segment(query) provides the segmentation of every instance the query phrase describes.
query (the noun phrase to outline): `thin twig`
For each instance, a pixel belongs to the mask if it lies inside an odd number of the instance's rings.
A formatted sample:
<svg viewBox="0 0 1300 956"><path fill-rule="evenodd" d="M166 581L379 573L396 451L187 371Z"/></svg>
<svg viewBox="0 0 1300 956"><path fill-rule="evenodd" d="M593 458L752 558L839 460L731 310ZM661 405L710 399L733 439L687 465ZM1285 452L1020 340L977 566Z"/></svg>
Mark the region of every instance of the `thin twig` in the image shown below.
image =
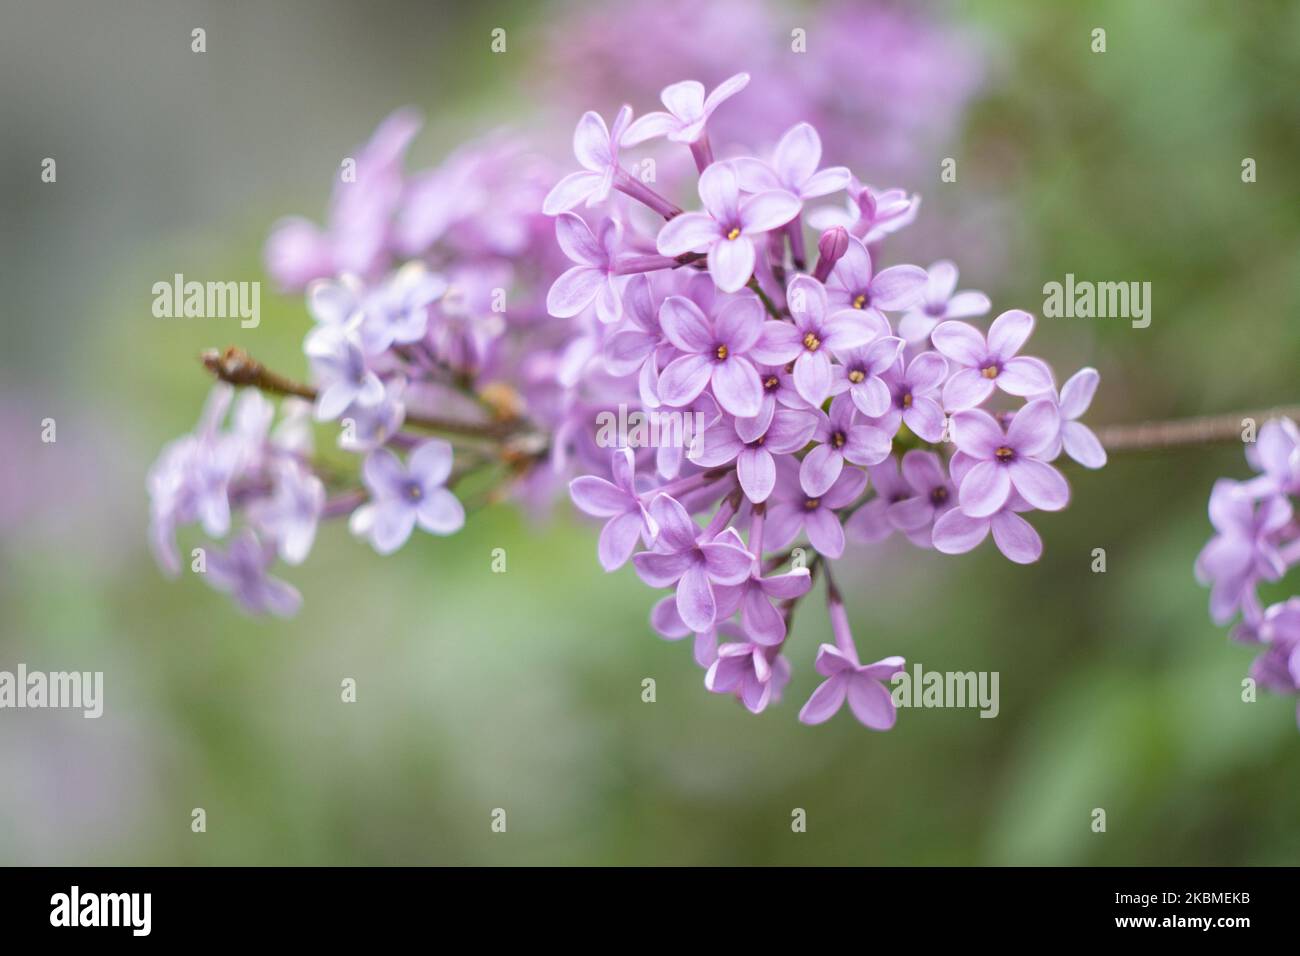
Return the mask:
<svg viewBox="0 0 1300 956"><path fill-rule="evenodd" d="M1110 451L1147 450L1236 440L1241 442L1245 419L1251 419L1256 426L1269 419L1281 417L1300 419L1300 405L1262 410L1175 420L1104 426L1094 429L1103 447Z"/></svg>
<svg viewBox="0 0 1300 956"><path fill-rule="evenodd" d="M223 351L209 350L202 353L201 359L205 367L220 380L236 386L253 387L272 394L295 396L314 402L318 393L314 387L294 381L268 369L242 349L232 346ZM406 424L420 428L473 438L496 441L510 436L518 430L515 423L495 422L475 423L407 413L404 420Z"/></svg>

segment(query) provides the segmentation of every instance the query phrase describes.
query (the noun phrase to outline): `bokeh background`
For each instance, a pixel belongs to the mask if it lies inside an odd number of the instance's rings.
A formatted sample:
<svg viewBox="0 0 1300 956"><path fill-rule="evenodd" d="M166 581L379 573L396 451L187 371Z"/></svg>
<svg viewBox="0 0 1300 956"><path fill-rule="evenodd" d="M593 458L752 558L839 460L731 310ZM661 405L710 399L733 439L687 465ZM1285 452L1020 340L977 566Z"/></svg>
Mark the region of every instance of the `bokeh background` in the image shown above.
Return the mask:
<svg viewBox="0 0 1300 956"><path fill-rule="evenodd" d="M194 357L202 347L236 343L297 374L306 310L264 283L261 327L152 318L150 286L173 275L264 280L259 249L270 222L291 211L320 216L337 162L394 106L414 104L430 119L414 157L430 163L471 133L558 116L561 143L584 103L553 91L575 70L576 23L618 16L623 6L396 2L0 2L0 282L0 668L104 670L106 714L0 711L0 862L143 864L1276 864L1300 862L1300 740L1291 699L1240 700L1250 654L1211 623L1191 563L1209 532L1204 505L1215 476L1245 474L1239 446L1124 456L1098 474L1072 471L1073 506L1036 519L1047 553L1034 567L1015 567L986 546L964 558L942 558L899 543L854 552L841 566L859 647L940 669L1000 672L1001 714L912 709L889 734L868 733L847 716L807 729L794 716L816 681L811 656L829 630L814 603L801 610L790 648L796 674L784 702L758 717L705 690L687 647L655 638L645 619L654 596L627 570L606 578L594 559L595 530L560 508L542 523L505 508L480 514L452 540L419 536L389 560L330 526L307 564L286 574L304 592L305 610L291 622L251 620L193 576L165 581L147 552L144 474L162 443L192 426L208 384ZM922 225L896 249L923 263L951 256L999 308L1041 309L1043 283L1065 277L1152 282L1153 323L1142 331L1121 320L1042 320L1035 349L1063 372L1091 363L1103 373L1093 424L1226 411L1300 400L1300 205L1300 6L1281 0L1231 10L1213 2L1046 4L996 1L926 7L928 21L975 58L974 86L920 93L876 79L883 108L942 121L860 175L923 192ZM866 29L839 37L875 62L875 33ZM781 39L813 9L797 4L781 19ZM939 161L958 158L958 183L939 183ZM508 53L490 53L489 32L507 28ZM207 29L208 53L189 52L193 27ZM57 158L57 184L39 181L43 157ZM207 810L207 833L190 832L191 808ZM1092 28L1107 29L1107 53L1090 52ZM57 443L39 442L44 417L57 419ZM507 834L488 828L495 807L508 810ZM508 573L490 573L495 547L507 549ZM344 677L357 680L358 702L339 701ZM791 833L792 809L808 811L807 833ZM1258 182L1241 182L1242 158L1257 160ZM642 678L657 680L657 703L641 702ZM1094 807L1107 810L1107 833L1090 831ZM1096 547L1107 549L1107 573L1089 571ZM592 86L593 106L624 93ZM708 39L685 20L680 42ZM707 30L753 28L735 16Z"/></svg>

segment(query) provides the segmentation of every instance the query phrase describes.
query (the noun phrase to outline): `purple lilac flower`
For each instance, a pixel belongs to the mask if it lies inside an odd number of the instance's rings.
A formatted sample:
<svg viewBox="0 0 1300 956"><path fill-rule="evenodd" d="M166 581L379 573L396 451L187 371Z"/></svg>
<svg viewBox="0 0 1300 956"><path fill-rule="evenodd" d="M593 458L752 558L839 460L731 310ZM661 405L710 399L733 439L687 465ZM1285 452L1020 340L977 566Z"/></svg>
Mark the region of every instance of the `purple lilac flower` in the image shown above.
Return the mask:
<svg viewBox="0 0 1300 956"><path fill-rule="evenodd" d="M990 515L975 518L959 507L949 509L937 518L933 526L932 539L935 549L946 554L961 554L973 550L992 532L995 543L1000 551L1011 561L1025 565L1037 561L1043 552L1041 539L1033 527L1019 514L1033 509L1031 505L1013 488L1001 507ZM953 484L960 487L977 461L958 451L949 463Z"/></svg>
<svg viewBox="0 0 1300 956"><path fill-rule="evenodd" d="M834 379L831 390L832 395L848 393L853 403L868 418L880 418L890 410L892 397L890 389L882 377L899 359L904 345L902 339L891 336L881 336L867 346L846 350L840 357L842 362L832 368Z"/></svg>
<svg viewBox="0 0 1300 956"><path fill-rule="evenodd" d="M1215 623L1224 624L1238 611L1248 592L1253 592L1257 580L1278 580L1285 573L1287 565L1278 547L1280 534L1294 518L1293 506L1284 495L1272 494L1257 502L1242 483L1220 478L1215 484L1209 500L1209 516L1216 533L1199 554L1196 561L1196 575L1201 582L1212 586L1210 607Z"/></svg>
<svg viewBox="0 0 1300 956"><path fill-rule="evenodd" d="M590 111L582 116L574 130L573 153L584 170L566 175L548 193L543 203L543 213L554 217L584 202L590 207L602 202L609 196L618 164L619 144L632 118L631 107L625 106L618 112L611 129L598 113Z"/></svg>
<svg viewBox="0 0 1300 956"><path fill-rule="evenodd" d="M958 269L954 263L944 260L930 266L921 299L900 321L898 329L900 335L910 343L924 342L940 322L984 315L991 309L991 302L986 294L975 291L955 292L958 279Z"/></svg>
<svg viewBox="0 0 1300 956"><path fill-rule="evenodd" d="M831 355L864 346L879 334L880 328L852 310L842 310L829 316L826 290L821 283L807 276L799 275L791 279L786 296L793 323L771 323L765 327L763 336L752 352L758 360L774 365L781 365L793 361L794 382L799 394L811 405L819 408L830 395L834 384Z"/></svg>
<svg viewBox="0 0 1300 956"><path fill-rule="evenodd" d="M1021 310L1010 310L999 315L990 326L987 339L975 328L963 322L948 321L937 326L931 334L931 342L957 369L944 386L943 401L945 408L951 412L972 408L986 400L996 387L1014 396L1032 396L1052 391L1054 384L1050 368L1040 359L1016 356L1034 328L1034 316Z"/></svg>
<svg viewBox="0 0 1300 956"><path fill-rule="evenodd" d="M667 111L646 113L631 124L621 138L622 145L633 146L653 138L666 137L671 141L688 145L694 144L706 136L706 125L713 112L724 102L744 89L750 78L747 73L738 73L725 80L706 96L704 84L693 80L681 81L665 87L661 93L661 100Z"/></svg>
<svg viewBox="0 0 1300 956"><path fill-rule="evenodd" d="M828 608L835 644L821 644L817 654L814 668L827 679L815 690L799 713L799 721L811 725L823 723L831 718L847 700L851 711L858 721L870 729L884 731L893 727L897 718L897 709L889 689L883 684L905 667L905 659L899 656L892 656L867 665L860 664L844 604L832 586Z"/></svg>
<svg viewBox="0 0 1300 956"><path fill-rule="evenodd" d="M249 508L250 519L275 545L281 558L291 565L301 564L309 554L314 542L318 523L325 505L325 489L320 479L295 460L283 460L275 466L274 491L271 496L258 502Z"/></svg>
<svg viewBox="0 0 1300 956"><path fill-rule="evenodd" d="M1262 616L1260 635L1265 648L1252 664L1251 675L1258 684L1276 693L1293 694L1300 692L1300 597L1293 597L1268 608ZM1300 722L1300 703L1297 707L1297 722Z"/></svg>
<svg viewBox="0 0 1300 956"><path fill-rule="evenodd" d="M463 528L465 517L463 506L443 485L451 472L453 453L451 445L439 439L430 439L414 449L405 465L388 449L380 448L370 453L365 460L363 475L373 501L353 514L353 533L366 535L379 554L391 554L406 542L416 525L435 535L449 535Z"/></svg>
<svg viewBox="0 0 1300 956"><path fill-rule="evenodd" d="M799 485L798 470L791 460L782 458L779 463L777 485L767 509L767 547L779 549L790 544L803 529L814 549L829 558L836 559L842 556L845 545L844 530L835 510L848 506L860 497L867 484L867 474L858 468L846 469L825 493L817 496L807 495Z"/></svg>
<svg viewBox="0 0 1300 956"><path fill-rule="evenodd" d="M1209 514L1215 533L1199 554L1194 567L1198 581L1211 587L1210 612L1215 622L1224 625L1240 614L1231 634L1236 640L1261 645L1262 651L1251 664L1250 675L1259 685L1279 694L1300 693L1300 597L1293 597L1264 608L1258 590L1262 582L1279 580L1300 561L1300 527L1291 498L1300 488L1296 480L1300 467L1300 430L1290 418L1265 422L1254 444L1247 444L1246 459L1259 474L1246 481L1221 479L1215 483L1209 499ZM1300 724L1300 705L1296 717Z"/></svg>
<svg viewBox="0 0 1300 956"><path fill-rule="evenodd" d="M384 400L386 393L384 384L367 363L361 347L352 335L334 330L330 335L316 335L307 346L307 351L322 382L315 404L315 416L321 421L337 419L351 406L373 407Z"/></svg>
<svg viewBox="0 0 1300 956"><path fill-rule="evenodd" d="M708 670L705 679L705 686L710 692L736 695L751 713L761 713L771 703L779 698L781 691L789 681L789 664L780 654L779 647L772 647L753 641L743 640L724 644L717 648L717 657Z"/></svg>
<svg viewBox="0 0 1300 956"><path fill-rule="evenodd" d="M786 617L772 604L772 600L793 601L808 593L812 585L811 573L805 568L797 568L782 574L776 574L763 577L756 572L735 588L722 588L726 593L720 595L719 602L729 607L739 606L741 616L742 633L756 643L769 647L779 646L787 636Z"/></svg>
<svg viewBox="0 0 1300 956"><path fill-rule="evenodd" d="M763 387L754 364L748 356L772 322L765 322L763 308L756 297L745 294L722 304L713 320L708 318L693 301L681 296L671 296L665 299L660 311L659 320L665 336L682 354L667 365L660 374L658 386L660 400L669 406L681 407L691 402L708 387L722 409L740 417L753 417L761 411Z"/></svg>
<svg viewBox="0 0 1300 956"><path fill-rule="evenodd" d="M712 628L717 616L716 585L737 585L748 576L753 559L734 529L727 529L714 537L706 536L691 520L689 513L671 495L659 494L650 505L650 514L660 528L653 550L635 555L633 561L639 576L652 587L676 587L677 609L683 621L696 633Z"/></svg>
<svg viewBox="0 0 1300 956"><path fill-rule="evenodd" d="M873 494L872 498L856 509L843 525L848 539L863 543L876 543L884 540L899 529L890 515L891 507L906 500L915 492L901 474L899 458L891 455L881 462L867 469Z"/></svg>
<svg viewBox="0 0 1300 956"><path fill-rule="evenodd" d="M800 201L786 190L774 189L754 194L742 200L734 168L729 163L713 163L700 175L699 194L706 211L702 213L684 213L667 222L658 233L657 248L661 255L674 257L689 253L707 253L709 271L721 292L736 292L748 282L754 270L756 255L754 237L785 225L799 213Z"/></svg>
<svg viewBox="0 0 1300 956"><path fill-rule="evenodd" d="M1274 491L1293 496L1300 495L1300 428L1292 420L1284 418L1267 421L1260 427L1256 443L1246 446L1247 461L1260 473L1260 478L1250 484L1254 491Z"/></svg>
<svg viewBox="0 0 1300 956"><path fill-rule="evenodd" d="M429 307L443 295L447 288L447 283L443 277L430 271L422 262L414 261L403 266L364 303L361 311L362 317L358 328L361 345L367 354L376 355L384 352L395 344L404 345L420 341L425 336L429 318Z"/></svg>
<svg viewBox="0 0 1300 956"><path fill-rule="evenodd" d="M905 453L901 462L901 474L913 495L891 505L888 510L889 520L900 530L904 531L915 542L927 547L931 539L929 532L936 521L957 505L958 492L955 483L950 478L939 456L932 452L914 449Z"/></svg>
<svg viewBox="0 0 1300 956"><path fill-rule="evenodd" d="M1049 511L1061 510L1068 503L1069 488L1061 474L1041 457L1052 448L1059 429L1059 412L1051 399L1041 399L1029 403L1014 415L1005 433L992 416L981 410L969 410L957 413L952 419L953 440L959 450L977 461L960 483L959 502L964 513L971 517L988 517L1003 507L1014 487L1033 507Z"/></svg>
<svg viewBox="0 0 1300 956"><path fill-rule="evenodd" d="M251 529L245 529L233 539L228 550L210 549L206 559L207 566L204 578L215 589L231 594L240 606L252 614L270 613L284 617L293 616L301 605L301 594L294 588L285 582L270 576L267 572L275 553L274 548L263 545Z"/></svg>
<svg viewBox="0 0 1300 956"><path fill-rule="evenodd" d="M830 208L817 210L809 214L809 222L815 229L824 230L839 226L845 228L865 245L870 245L903 228L913 222L919 210L920 200L916 195L909 196L903 189L877 191L852 179L849 185L849 198L843 211Z"/></svg>
<svg viewBox="0 0 1300 956"><path fill-rule="evenodd" d="M627 323L604 341L603 354L608 371L616 377L636 375L641 403L651 409L658 407L659 352L664 348L664 335L659 322L658 313L662 302L655 295L650 275L641 274L632 277L625 288L623 295Z"/></svg>
<svg viewBox="0 0 1300 956"><path fill-rule="evenodd" d="M619 287L626 281L617 278L615 260L621 243L622 225L617 219L607 219L601 224L599 238L593 234L585 222L575 214L565 212L556 217L556 239L568 258L577 264L563 273L552 285L547 298L547 307L550 314L564 319L574 316L595 302L597 317L604 323L617 323L623 315L623 301Z"/></svg>
<svg viewBox="0 0 1300 956"><path fill-rule="evenodd" d="M819 425L818 415L810 411L781 408L776 410L764 426L761 418L740 419L725 415L704 431L697 449L690 456L695 463L704 467L715 467L735 462L738 480L748 499L755 503L765 502L775 488L777 456L788 455L805 447L812 438Z"/></svg>
<svg viewBox="0 0 1300 956"><path fill-rule="evenodd" d="M881 376L891 395L890 406L883 416L879 426L892 433L897 431L901 422L924 441L936 443L942 440L946 416L940 403L941 387L948 370L947 362L936 352L921 352L912 358L904 370L901 357L892 369Z"/></svg>
<svg viewBox="0 0 1300 956"><path fill-rule="evenodd" d="M850 396L842 395L831 402L829 413L821 413L812 439L818 443L803 459L800 469L800 485L808 495L815 496L825 494L841 475L846 463L865 466L878 464L889 456L892 441L890 433L871 425L855 423L858 411Z"/></svg>
<svg viewBox="0 0 1300 956"><path fill-rule="evenodd" d="M851 238L846 252L832 270L826 284L828 306L832 308L847 308L869 311L883 321L882 312L909 309L923 293L927 279L925 271L914 265L897 265L874 274L871 254L861 241Z"/></svg>
<svg viewBox="0 0 1300 956"><path fill-rule="evenodd" d="M602 530L598 546L598 557L602 566L607 572L616 570L628 562L639 538L649 545L658 535L658 527L635 490L635 457L629 448L614 450L611 457L612 482L593 475L579 476L570 483L570 495L575 505L586 514L609 519Z"/></svg>
<svg viewBox="0 0 1300 956"><path fill-rule="evenodd" d="M685 624L677 610L676 594L666 596L658 601L652 609L650 617L653 629L666 640L675 641L693 635L694 659L699 666L707 670L717 658L718 638L720 629L736 637L744 637L737 626L725 620L706 631L696 634Z"/></svg>
<svg viewBox="0 0 1300 956"><path fill-rule="evenodd" d="M775 148L770 163L765 163L748 156L735 161L735 167L741 188L748 192L755 193L773 189L780 189L792 194L802 201L821 197L844 189L849 185L850 173L846 167L836 166L819 170L822 154L821 140L815 128L806 122L795 125L785 132Z"/></svg>
<svg viewBox="0 0 1300 956"><path fill-rule="evenodd" d="M1061 420L1061 425L1058 445L1069 457L1088 468L1102 468L1108 459L1105 450L1091 429L1077 420L1089 407L1100 379L1098 371L1091 368L1084 368L1067 380L1060 390L1058 406Z"/></svg>

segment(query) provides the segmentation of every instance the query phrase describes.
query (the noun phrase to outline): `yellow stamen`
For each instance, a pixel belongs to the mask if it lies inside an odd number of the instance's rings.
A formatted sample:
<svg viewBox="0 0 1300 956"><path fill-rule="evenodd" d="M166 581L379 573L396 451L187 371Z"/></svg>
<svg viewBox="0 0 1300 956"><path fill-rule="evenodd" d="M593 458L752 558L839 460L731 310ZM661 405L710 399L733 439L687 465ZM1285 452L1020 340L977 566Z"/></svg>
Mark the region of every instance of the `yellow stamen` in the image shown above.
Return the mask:
<svg viewBox="0 0 1300 956"><path fill-rule="evenodd" d="M739 227L733 227L727 234L726 238L729 240L735 240L739 238L741 234L741 231Z"/></svg>
<svg viewBox="0 0 1300 956"><path fill-rule="evenodd" d="M855 384L860 383L865 380L865 372L860 369L854 369L848 373L848 377L849 381Z"/></svg>
<svg viewBox="0 0 1300 956"><path fill-rule="evenodd" d="M716 357L720 360L725 360L728 356L728 351L727 346L724 344L718 346L716 350Z"/></svg>
<svg viewBox="0 0 1300 956"><path fill-rule="evenodd" d="M815 351L820 347L821 341L811 332L807 332L802 341L805 348L810 351Z"/></svg>
<svg viewBox="0 0 1300 956"><path fill-rule="evenodd" d="M998 374L998 370L996 366L990 366L983 368L981 371L982 376L988 379L995 379Z"/></svg>
<svg viewBox="0 0 1300 956"><path fill-rule="evenodd" d="M860 294L855 297L852 304L855 309L863 309L866 303L867 298L865 294Z"/></svg>
<svg viewBox="0 0 1300 956"><path fill-rule="evenodd" d="M995 450L995 457L1001 461L1007 461L1013 457L1014 453L1008 446L1002 446Z"/></svg>

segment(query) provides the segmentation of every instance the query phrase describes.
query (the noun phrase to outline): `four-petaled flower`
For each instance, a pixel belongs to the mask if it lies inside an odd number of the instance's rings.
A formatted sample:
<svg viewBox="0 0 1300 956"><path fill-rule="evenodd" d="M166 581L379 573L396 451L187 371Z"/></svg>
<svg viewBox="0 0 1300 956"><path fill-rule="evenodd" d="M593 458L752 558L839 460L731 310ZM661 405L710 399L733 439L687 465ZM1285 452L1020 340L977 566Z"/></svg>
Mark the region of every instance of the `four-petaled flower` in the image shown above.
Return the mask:
<svg viewBox="0 0 1300 956"><path fill-rule="evenodd" d="M713 397L723 409L739 417L757 416L762 406L763 388L757 370L747 355L759 340L766 325L763 309L757 298L748 294L723 303L711 321L693 301L683 296L669 296L660 307L659 321L665 336L682 354L663 369L658 382L659 399L665 404L676 407L686 406L711 385Z"/></svg>
<svg viewBox="0 0 1300 956"><path fill-rule="evenodd" d="M232 539L228 550L208 549L204 579L216 589L230 594L244 610L251 614L271 613L283 617L293 616L301 606L301 595L293 586L269 575L267 570L275 554L275 549L261 543L251 529L246 528Z"/></svg>
<svg viewBox="0 0 1300 956"><path fill-rule="evenodd" d="M706 96L703 84L693 80L681 81L665 87L661 92L661 100L668 112L653 112L645 114L631 124L621 138L622 146L632 146L663 135L677 143L692 144L704 137L708 119L721 103L743 90L749 81L748 73L738 73L725 80Z"/></svg>
<svg viewBox="0 0 1300 956"><path fill-rule="evenodd" d="M676 605L682 621L697 634L713 627L718 611L714 586L739 584L749 576L753 558L734 529L729 528L709 540L697 526L683 506L668 494L659 494L650 505L650 515L659 527L653 550L639 553L633 557L634 566L643 580L652 587L676 586Z"/></svg>
<svg viewBox="0 0 1300 956"><path fill-rule="evenodd" d="M955 292L959 271L953 262L945 260L930 265L921 299L899 322L899 334L910 343L922 343L941 321L983 316L992 307L988 296L978 291Z"/></svg>
<svg viewBox="0 0 1300 956"><path fill-rule="evenodd" d="M1269 495L1256 503L1239 482L1221 478L1213 487L1208 506L1210 520L1217 533L1205 546L1197 557L1195 568L1198 580L1211 586L1210 611L1216 623L1225 624L1238 609L1257 579L1278 580L1286 572L1287 564L1277 548L1276 536L1292 520L1294 512L1290 501L1281 494Z"/></svg>
<svg viewBox="0 0 1300 956"><path fill-rule="evenodd" d="M555 228L557 241L566 256L577 264L560 275L550 288L547 298L547 308L551 315L562 318L573 317L594 302L597 316L604 323L614 323L623 317L623 302L619 287L625 282L616 276L616 259L622 236L622 225L617 219L608 218L599 226L599 237L593 234L585 222L575 214L566 212L556 218Z"/></svg>
<svg viewBox="0 0 1300 956"><path fill-rule="evenodd" d="M907 309L916 303L924 292L927 276L925 271L914 265L894 265L875 274L870 252L860 240L851 237L847 249L832 270L826 284L828 306L835 308L847 308L872 312L883 321L883 312Z"/></svg>
<svg viewBox="0 0 1300 956"><path fill-rule="evenodd" d="M882 377L891 394L891 405L883 417L882 427L891 432L896 432L901 422L923 440L934 443L941 442L946 418L940 402L940 389L948 368L946 360L936 352L921 352L904 368L901 359Z"/></svg>
<svg viewBox="0 0 1300 956"><path fill-rule="evenodd" d="M724 416L705 430L690 454L691 460L704 467L715 467L735 461L737 477L748 499L755 503L765 502L774 489L776 481L776 456L791 454L805 447L812 438L818 426L818 415L809 410L783 408L775 410L764 425L761 417L747 419Z"/></svg>
<svg viewBox="0 0 1300 956"><path fill-rule="evenodd" d="M996 547L1011 561L1025 565L1038 560L1042 551L1041 539L1035 530L1020 514L1033 509L1018 492L1012 489L1002 506L990 515L973 517L959 507L951 508L937 518L932 529L932 542L937 551L947 554L961 554L973 550L992 532ZM976 461L958 451L951 460L949 466L954 484L960 487Z"/></svg>
<svg viewBox="0 0 1300 956"><path fill-rule="evenodd" d="M436 535L450 535L464 526L465 512L459 500L443 486L451 471L453 458L452 445L440 439L430 439L415 448L405 465L387 448L376 449L366 457L363 469L363 479L371 494L371 502L352 513L351 528L355 534L367 536L377 552L387 554L394 552L406 542L417 523L425 530Z"/></svg>
<svg viewBox="0 0 1300 956"><path fill-rule="evenodd" d="M881 333L881 326L866 319L864 313L845 309L828 316L827 294L822 284L808 276L800 275L792 279L787 290L787 300L793 323L770 323L753 351L756 358L769 364L780 365L793 361L793 377L798 394L815 407L820 407L830 395L834 384L831 353L840 354L865 345Z"/></svg>
<svg viewBox="0 0 1300 956"><path fill-rule="evenodd" d="M896 721L897 711L891 693L884 683L905 667L905 659L899 656L892 656L867 665L859 664L855 654L849 654L830 644L821 644L814 666L818 672L827 678L813 693L800 711L798 719L805 724L814 725L827 721L836 713L847 699L851 711L860 723L873 730L890 730Z"/></svg>
<svg viewBox="0 0 1300 956"><path fill-rule="evenodd" d="M823 495L813 496L805 493L799 485L798 471L791 459L781 458L778 465L778 484L767 510L766 533L766 547L783 548L792 542L802 527L814 549L828 558L836 559L843 555L845 544L845 534L836 510L852 503L861 495L867 484L867 473L856 468L843 471L833 485Z"/></svg>
<svg viewBox="0 0 1300 956"><path fill-rule="evenodd" d="M950 377L943 390L944 407L950 412L972 408L986 400L996 387L1010 394L1021 397L1040 395L1054 389L1051 369L1040 359L1016 356L1034 328L1034 316L1021 310L1010 310L998 316L990 326L987 339L975 328L963 322L947 321L937 326L930 336L935 348L960 368Z"/></svg>
<svg viewBox="0 0 1300 956"><path fill-rule="evenodd" d="M1057 447L1062 448L1069 457L1088 468L1101 468L1106 464L1107 456L1104 448L1092 430L1077 420L1087 411L1099 382L1099 373L1093 368L1084 368L1067 380L1060 390L1058 406L1060 412L1061 424Z"/></svg>
<svg viewBox="0 0 1300 956"><path fill-rule="evenodd" d="M770 164L751 157L736 160L736 169L741 187L748 192L755 193L770 189L784 189L804 201L833 193L845 188L851 179L847 167L839 166L818 170L822 155L821 139L813 126L805 122L795 125L782 136L775 149Z"/></svg>
<svg viewBox="0 0 1300 956"><path fill-rule="evenodd" d="M760 713L778 696L789 679L789 665L778 648L747 640L723 644L717 649L717 657L706 674L705 687L713 693L735 694L751 713Z"/></svg>
<svg viewBox="0 0 1300 956"><path fill-rule="evenodd" d="M581 476L570 481L570 495L575 505L583 512L594 517L608 518L599 538L598 558L605 571L614 571L627 562L639 538L650 544L658 533L658 527L635 490L635 459L631 449L623 448L614 451L611 457L612 482L593 475Z"/></svg>
<svg viewBox="0 0 1300 956"><path fill-rule="evenodd" d="M729 163L719 162L709 166L699 177L698 190L706 213L684 213L670 220L659 231L656 244L660 254L675 257L689 252L707 253L709 272L720 290L733 293L745 286L753 273L756 259L754 237L784 225L798 215L801 205L795 196L782 189L767 190L742 199L735 171Z"/></svg>
<svg viewBox="0 0 1300 956"><path fill-rule="evenodd" d="M959 502L963 511L970 517L988 517L1003 507L1014 488L1032 507L1047 511L1061 510L1068 502L1069 488L1061 474L1041 457L1052 450L1059 428L1059 412L1051 399L1038 399L1026 405L1014 415L1005 433L994 418L983 410L969 410L957 413L952 419L953 440L960 451L977 461L960 483Z"/></svg>
<svg viewBox="0 0 1300 956"><path fill-rule="evenodd" d="M575 129L573 144L574 154L583 170L564 176L550 191L543 201L543 213L553 216L569 210L585 201L588 206L596 205L608 197L618 165L618 155L620 142L631 120L632 107L624 105L617 114L612 127L607 127L602 117L590 110L581 117Z"/></svg>
<svg viewBox="0 0 1300 956"><path fill-rule="evenodd" d="M890 433L869 424L855 424L857 409L849 396L842 395L832 401L829 412L820 414L813 438L818 444L804 458L800 467L800 482L804 492L813 497L825 494L840 476L846 462L863 466L879 464L889 456L892 440Z"/></svg>
<svg viewBox="0 0 1300 956"><path fill-rule="evenodd" d="M833 367L834 379L831 390L831 395L849 394L854 405L868 418L880 418L890 410L892 396L890 389L882 377L899 359L904 343L900 337L882 336L866 346L847 350L840 357L842 363Z"/></svg>

